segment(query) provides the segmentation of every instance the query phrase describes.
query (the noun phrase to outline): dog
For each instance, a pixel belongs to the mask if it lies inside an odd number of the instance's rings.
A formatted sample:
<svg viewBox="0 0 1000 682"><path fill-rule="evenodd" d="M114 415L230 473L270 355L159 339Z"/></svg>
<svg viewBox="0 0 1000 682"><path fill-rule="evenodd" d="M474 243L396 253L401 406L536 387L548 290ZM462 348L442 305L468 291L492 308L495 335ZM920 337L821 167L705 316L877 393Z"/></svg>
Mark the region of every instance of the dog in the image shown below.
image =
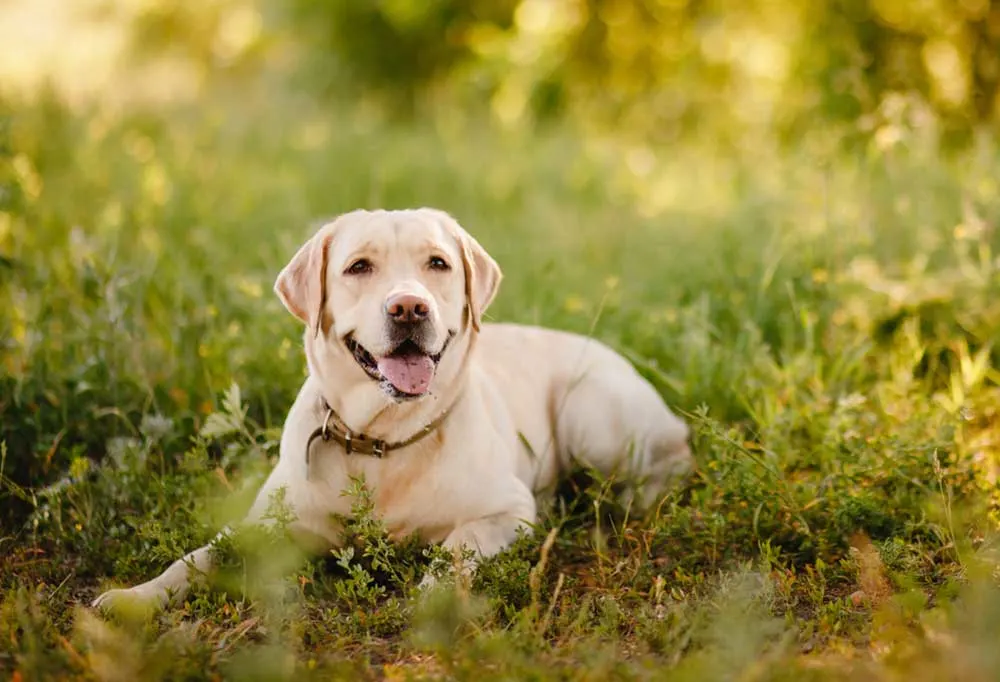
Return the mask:
<svg viewBox="0 0 1000 682"><path fill-rule="evenodd" d="M473 557L470 566L503 550L535 522L537 508L562 475L577 463L629 481L625 496L640 509L648 509L672 484L693 470L688 427L626 359L604 344L582 335L525 325L483 322L483 315L495 297L503 275L496 261L449 213L431 207L401 210L357 210L341 215L318 230L281 271L273 288L287 310L305 325L303 341L308 374L284 422L278 460L243 522L262 525L271 495L284 487L285 501L296 516L289 529L319 552L340 546L342 528L334 519L350 515L351 499L343 494L353 478L362 477L386 529L397 539L416 533L420 539ZM184 556L147 583L103 593L92 604L104 608L125 597L163 605L185 596L193 575L209 572L213 565L211 543ZM429 571L421 585L434 584Z"/></svg>

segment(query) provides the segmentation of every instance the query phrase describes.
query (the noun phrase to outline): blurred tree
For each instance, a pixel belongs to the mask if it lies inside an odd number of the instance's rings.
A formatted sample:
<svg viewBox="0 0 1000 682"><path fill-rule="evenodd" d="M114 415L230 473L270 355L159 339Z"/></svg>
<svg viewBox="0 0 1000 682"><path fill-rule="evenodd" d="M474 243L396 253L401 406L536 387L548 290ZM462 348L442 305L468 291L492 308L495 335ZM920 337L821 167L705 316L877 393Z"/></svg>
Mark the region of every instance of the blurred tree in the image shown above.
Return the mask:
<svg viewBox="0 0 1000 682"><path fill-rule="evenodd" d="M183 67L202 85L211 87L224 77L250 76L258 74L268 58L268 49L274 41L274 35L265 34L261 10L253 0L205 0L200 3L177 3L166 0L111 0L99 7L102 14L114 17L130 25L130 55L135 58L135 65L150 66L167 63Z"/></svg>
<svg viewBox="0 0 1000 682"><path fill-rule="evenodd" d="M821 122L841 122L864 135L878 129L886 104L904 96L924 102L950 130L967 132L1000 119L1000 3L995 0L746 0L741 3L713 0L260 0L218 0L183 8L167 0L147 0L136 21L138 41L145 49L185 49L190 58L209 62L264 41L248 42L248 17L268 17L269 32L284 35L297 52L299 69L330 94L377 94L392 111L411 115L420 100L486 104L499 120L510 125L567 115L590 127L653 141L704 133L738 138L752 131L773 130L791 139Z"/></svg>
<svg viewBox="0 0 1000 682"><path fill-rule="evenodd" d="M502 30L510 26L517 0L375 0L360 2L356 0L288 0L289 16L295 29L311 48L314 73L320 75L325 88L336 91L343 87L345 78L351 83L388 95L394 105L403 104L409 110L419 92L458 69L475 55L470 43L473 28L478 25L495 26Z"/></svg>
<svg viewBox="0 0 1000 682"><path fill-rule="evenodd" d="M876 112L886 98L898 94L913 94L928 102L940 118L954 131L966 132L983 123L997 124L1000 115L1000 5L989 0L814 0L808 23L806 44L797 57L800 86L815 90L816 112L824 119L853 121Z"/></svg>

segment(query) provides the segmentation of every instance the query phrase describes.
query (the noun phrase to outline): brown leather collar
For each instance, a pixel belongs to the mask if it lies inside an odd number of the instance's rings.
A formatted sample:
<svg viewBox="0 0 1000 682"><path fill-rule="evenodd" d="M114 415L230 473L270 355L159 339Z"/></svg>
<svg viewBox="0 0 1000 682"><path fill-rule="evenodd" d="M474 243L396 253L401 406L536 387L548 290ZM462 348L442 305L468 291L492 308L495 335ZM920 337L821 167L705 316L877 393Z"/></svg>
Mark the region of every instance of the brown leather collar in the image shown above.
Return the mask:
<svg viewBox="0 0 1000 682"><path fill-rule="evenodd" d="M319 437L325 442L332 440L343 446L347 455L362 454L382 458L392 451L404 448L416 443L441 426L450 414L458 399L456 398L448 408L432 421L424 426L412 436L402 441L392 442L371 438L364 434L357 434L352 432L324 398L323 407L326 412L322 424L311 433L306 446L307 478L309 471L311 445Z"/></svg>

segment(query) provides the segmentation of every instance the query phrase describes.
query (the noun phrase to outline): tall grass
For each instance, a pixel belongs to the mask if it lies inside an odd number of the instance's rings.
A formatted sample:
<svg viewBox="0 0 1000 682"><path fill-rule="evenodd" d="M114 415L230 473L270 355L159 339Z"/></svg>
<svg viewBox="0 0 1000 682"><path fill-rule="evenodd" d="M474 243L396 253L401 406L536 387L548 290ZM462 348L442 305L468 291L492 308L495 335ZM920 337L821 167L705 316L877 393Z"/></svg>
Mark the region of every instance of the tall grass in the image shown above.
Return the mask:
<svg viewBox="0 0 1000 682"><path fill-rule="evenodd" d="M0 133L0 337L3 341L2 415L0 668L23 679L274 679L433 676L485 679L614 679L993 678L999 594L993 584L1000 356L993 343L1000 326L998 147L988 142L958 158L943 158L913 136L892 147L849 153L810 138L794 153L757 145L723 155L709 143L613 152L569 131L503 132L452 121L405 127L375 122L356 112L250 95L247 101L210 101L198 109L69 110L54 100L5 102ZM485 565L472 584L422 600L412 590L431 560L418 546L390 544L369 507L358 508L349 551L309 561L283 551L230 547L216 586L200 588L178 609L125 622L107 621L81 607L103 587L145 579L240 515L274 460L282 419L304 375L299 326L270 293L274 276L320 221L347 209L433 205L452 212L498 258L506 279L489 316L593 333L623 351L693 425L699 472L648 518L629 518L606 494L607 482L576 475L534 535ZM204 429L208 415L228 414L229 429Z"/></svg>

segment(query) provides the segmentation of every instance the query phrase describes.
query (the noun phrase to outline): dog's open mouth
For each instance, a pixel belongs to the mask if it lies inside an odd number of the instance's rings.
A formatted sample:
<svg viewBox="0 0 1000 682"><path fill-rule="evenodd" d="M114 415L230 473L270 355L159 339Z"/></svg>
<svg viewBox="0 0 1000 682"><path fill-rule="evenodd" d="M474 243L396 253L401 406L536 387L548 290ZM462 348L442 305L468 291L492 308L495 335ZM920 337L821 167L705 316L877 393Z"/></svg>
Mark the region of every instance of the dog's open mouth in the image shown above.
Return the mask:
<svg viewBox="0 0 1000 682"><path fill-rule="evenodd" d="M346 337L344 343L353 355L356 361L372 379L379 382L395 398L415 398L426 394L434 377L437 365L451 338L450 334L441 351L435 354L429 354L412 340L405 340L390 353L380 358L374 356L350 336Z"/></svg>

